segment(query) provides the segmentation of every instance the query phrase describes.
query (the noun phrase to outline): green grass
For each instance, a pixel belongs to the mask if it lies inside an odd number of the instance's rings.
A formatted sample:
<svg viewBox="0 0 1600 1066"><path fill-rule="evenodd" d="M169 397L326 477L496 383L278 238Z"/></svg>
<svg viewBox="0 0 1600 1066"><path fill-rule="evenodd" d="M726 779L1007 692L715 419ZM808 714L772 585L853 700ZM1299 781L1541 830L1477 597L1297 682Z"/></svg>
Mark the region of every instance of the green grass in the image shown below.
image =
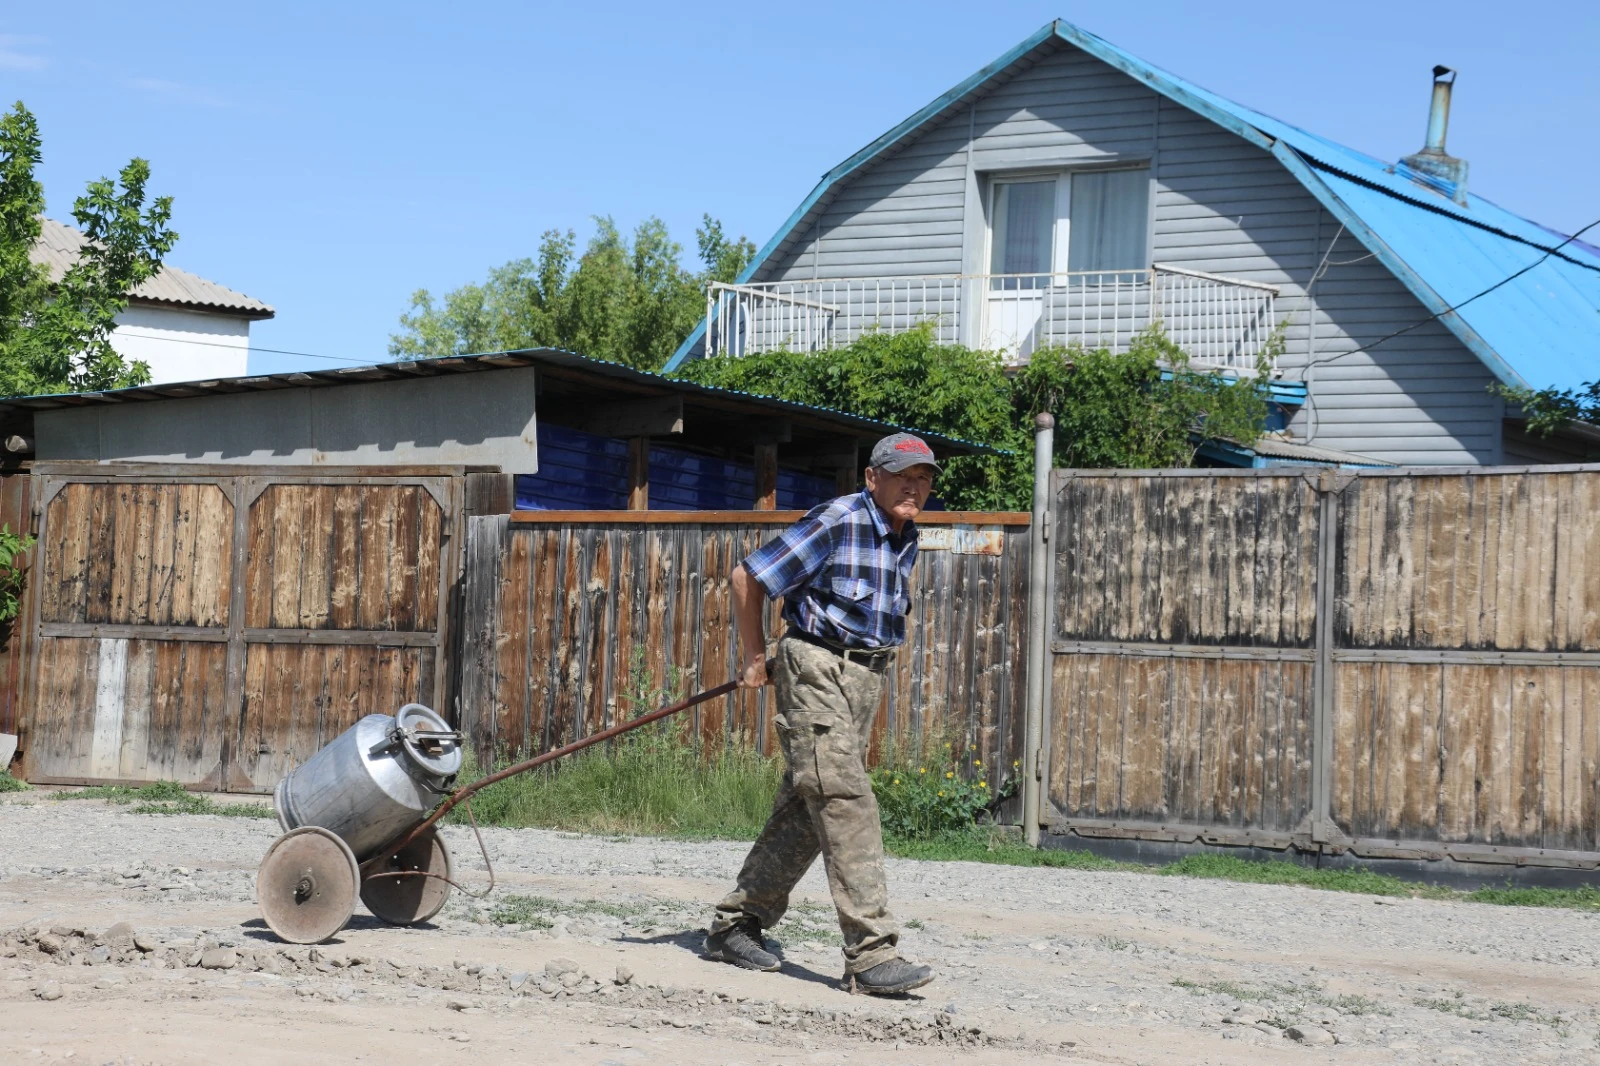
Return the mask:
<svg viewBox="0 0 1600 1066"><path fill-rule="evenodd" d="M918 840L889 837L885 840L886 851L898 857L931 861L964 861L1011 865L1098 871L1123 870L1145 870L1149 868L1106 859L1082 850L1034 849L993 829L982 827L975 827L967 832L949 832Z"/></svg>
<svg viewBox="0 0 1600 1066"><path fill-rule="evenodd" d="M96 786L55 793L53 798L60 800L100 799L122 805L131 805L131 813L168 815L179 814L205 814L229 817L272 818L276 816L270 806L263 804L220 804L208 797L188 792L177 782L164 780L141 786Z"/></svg>
<svg viewBox="0 0 1600 1066"><path fill-rule="evenodd" d="M620 918L641 916L650 912L650 906L645 904L617 904L594 900L562 900L541 896L509 895L500 898L488 917L493 924L518 926L522 928L539 929L552 928L555 917L593 915L597 914Z"/></svg>
<svg viewBox="0 0 1600 1066"><path fill-rule="evenodd" d="M767 820L781 773L780 761L735 744L709 754L681 741L665 727L648 727L604 748L596 749L545 768L515 776L491 786L472 799L473 812L480 824L511 827L541 827L600 834L662 835L753 840ZM484 775L470 760L462 783ZM450 818L465 823L465 812L458 809Z"/></svg>
<svg viewBox="0 0 1600 1066"><path fill-rule="evenodd" d="M30 785L23 781L14 777L7 771L0 771L0 793L27 791L31 789Z"/></svg>

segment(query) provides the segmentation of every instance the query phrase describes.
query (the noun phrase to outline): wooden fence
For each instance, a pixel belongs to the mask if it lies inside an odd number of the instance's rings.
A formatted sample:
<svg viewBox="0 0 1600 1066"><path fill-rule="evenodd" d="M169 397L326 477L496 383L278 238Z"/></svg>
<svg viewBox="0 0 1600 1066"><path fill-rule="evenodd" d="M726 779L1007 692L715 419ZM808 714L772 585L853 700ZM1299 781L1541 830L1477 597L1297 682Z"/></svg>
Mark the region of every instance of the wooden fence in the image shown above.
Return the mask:
<svg viewBox="0 0 1600 1066"><path fill-rule="evenodd" d="M461 647L460 721L478 752L506 754L541 750L603 729L658 705L664 692L688 694L735 677L739 657L729 582L734 566L801 512L521 512L468 519ZM925 514L905 648L897 657L877 723L877 737L906 729L921 737L949 736L976 745L984 766L999 780L1020 755L1023 705L1028 531L1026 514ZM769 690L737 694L700 707L690 727L710 745L742 739L771 752ZM768 632L777 632L778 617L769 609Z"/></svg>
<svg viewBox="0 0 1600 1066"><path fill-rule="evenodd" d="M1600 467L1545 467L1435 471L1055 472L1053 485L1052 650L1044 822L1057 831L1087 836L1304 848L1369 857L1434 858L1595 868L1600 857Z"/></svg>

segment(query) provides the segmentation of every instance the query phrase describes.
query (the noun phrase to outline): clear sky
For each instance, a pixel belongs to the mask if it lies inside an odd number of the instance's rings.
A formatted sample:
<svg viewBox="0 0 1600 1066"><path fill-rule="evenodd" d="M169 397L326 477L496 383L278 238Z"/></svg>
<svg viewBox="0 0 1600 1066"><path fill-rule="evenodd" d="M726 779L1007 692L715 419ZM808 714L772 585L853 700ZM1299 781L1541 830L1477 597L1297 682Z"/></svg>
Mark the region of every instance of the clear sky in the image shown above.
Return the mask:
<svg viewBox="0 0 1600 1066"><path fill-rule="evenodd" d="M1054 17L1062 17L1203 86L1335 140L1390 160L1422 147L1432 64L1460 69L1448 147L1471 162L1471 188L1510 209L1568 233L1600 216L1600 147L1594 116L1600 101L1600 5L1591 0L1551 0L1538 4L1356 0L1327 4L926 0L913 4L442 3L328 4L281 0L269 4L74 3L11 5L0 11L0 98L24 100L42 122L49 214L64 219L87 180L114 172L134 154L151 159L154 191L173 195L179 242L167 261L274 305L278 317L252 328L253 345L378 362L415 288L442 291L483 276L489 267L534 252L543 229L572 228L585 240L594 214L611 214L624 229L658 214L690 255L702 211L764 244L824 171ZM252 372L337 366L340 362L254 352Z"/></svg>

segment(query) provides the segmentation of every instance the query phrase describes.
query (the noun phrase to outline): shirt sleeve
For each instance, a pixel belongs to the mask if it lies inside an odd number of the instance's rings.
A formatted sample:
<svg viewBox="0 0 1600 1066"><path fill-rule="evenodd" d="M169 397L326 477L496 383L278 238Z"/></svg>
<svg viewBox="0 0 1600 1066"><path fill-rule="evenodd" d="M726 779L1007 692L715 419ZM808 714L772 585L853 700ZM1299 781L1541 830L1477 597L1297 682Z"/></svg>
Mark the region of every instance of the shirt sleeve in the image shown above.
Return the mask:
<svg viewBox="0 0 1600 1066"><path fill-rule="evenodd" d="M809 582L821 573L831 553L834 541L835 523L829 520L821 508L809 514L746 558L742 564L771 600L786 595Z"/></svg>

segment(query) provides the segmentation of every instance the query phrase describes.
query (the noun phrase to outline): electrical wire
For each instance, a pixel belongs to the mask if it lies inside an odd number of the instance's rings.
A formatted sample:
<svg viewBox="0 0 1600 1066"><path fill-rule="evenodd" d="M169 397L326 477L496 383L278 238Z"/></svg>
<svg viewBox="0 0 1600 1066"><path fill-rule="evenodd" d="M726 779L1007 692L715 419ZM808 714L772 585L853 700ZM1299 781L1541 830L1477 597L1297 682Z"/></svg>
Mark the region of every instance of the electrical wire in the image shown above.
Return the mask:
<svg viewBox="0 0 1600 1066"><path fill-rule="evenodd" d="M1575 241L1585 233L1600 225L1600 219L1596 219L1553 247L1545 250L1544 254L1533 262L1469 297L1423 319L1356 348L1341 352L1323 359L1313 361L1308 366L1326 363L1371 350L1400 336L1404 335L1454 312L1495 291L1540 265L1567 245Z"/></svg>
<svg viewBox="0 0 1600 1066"><path fill-rule="evenodd" d="M243 349L236 345L207 341L170 337L130 331L122 335L126 337L148 340L163 344L172 343L198 345L225 349L235 352L243 350L247 353L258 352L276 354L282 354L349 363L353 365L371 365L373 361L306 352L260 347L249 344Z"/></svg>

